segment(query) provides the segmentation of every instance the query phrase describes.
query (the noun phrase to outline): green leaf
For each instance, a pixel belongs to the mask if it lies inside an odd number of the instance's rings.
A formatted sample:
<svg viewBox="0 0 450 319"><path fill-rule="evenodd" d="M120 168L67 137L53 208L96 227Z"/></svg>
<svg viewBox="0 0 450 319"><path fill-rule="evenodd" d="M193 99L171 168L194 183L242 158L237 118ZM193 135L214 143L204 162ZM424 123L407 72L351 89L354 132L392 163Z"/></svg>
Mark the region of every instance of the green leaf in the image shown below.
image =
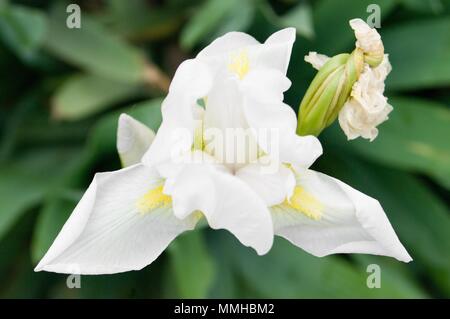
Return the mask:
<svg viewBox="0 0 450 319"><path fill-rule="evenodd" d="M52 198L45 202L40 212L35 226L32 243L32 260L36 263L42 258L48 249L75 207L77 202L73 199L61 198Z"/></svg>
<svg viewBox="0 0 450 319"><path fill-rule="evenodd" d="M238 6L238 0L231 0L227 1L219 0L207 0L198 10L183 29L180 37L181 46L186 49L191 49L201 41L205 37L220 26L221 22L234 7Z"/></svg>
<svg viewBox="0 0 450 319"><path fill-rule="evenodd" d="M41 149L39 152L31 151L20 159L16 159L14 163L3 164L0 168L0 206L0 238L4 235L7 230L25 213L31 208L39 204L45 195L50 189L63 168L60 163L66 161L73 155L73 151L51 149L47 150Z"/></svg>
<svg viewBox="0 0 450 319"><path fill-rule="evenodd" d="M135 95L140 87L134 84L119 82L94 75L82 74L71 76L57 91L53 98L52 111L56 118L68 120L77 120L101 111Z"/></svg>
<svg viewBox="0 0 450 319"><path fill-rule="evenodd" d="M116 135L118 123L118 119L121 113L126 113L131 116L140 121L155 131L158 129L162 117L161 112L161 107L162 99L154 99L139 103L108 115L102 118L95 126L89 136L87 146L89 153L95 156L102 156L114 154L117 154L116 145Z"/></svg>
<svg viewBox="0 0 450 319"><path fill-rule="evenodd" d="M111 0L107 2L108 7L106 13L99 17L103 21L118 34L130 39L139 41L144 40L158 40L169 37L177 31L181 24L184 18L185 12L184 8L167 8L158 6L154 7L144 0L125 1L121 0Z"/></svg>
<svg viewBox="0 0 450 319"><path fill-rule="evenodd" d="M295 27L298 34L307 38L314 38L314 28L312 18L312 14L311 7L305 3L301 3L294 8L290 10L287 14L281 17L281 24L285 27Z"/></svg>
<svg viewBox="0 0 450 319"><path fill-rule="evenodd" d="M204 241L203 233L199 230L182 235L178 238L170 245L168 250L171 261L171 266L175 280L175 284L177 288L180 298L206 298L214 278L214 268L213 261L210 256Z"/></svg>
<svg viewBox="0 0 450 319"><path fill-rule="evenodd" d="M370 160L393 166L401 169L421 172L429 175L448 189L450 189L450 148L448 140L450 133L450 110L443 105L423 99L400 97L390 98L389 103L393 105L394 111L389 115L389 119L379 127L379 135L372 143L362 139L346 142L342 132L338 132L336 127L325 133L325 138L361 155Z"/></svg>
<svg viewBox="0 0 450 319"><path fill-rule="evenodd" d="M70 29L66 27L66 14L64 8L56 6L50 16L49 23L49 31L46 38L45 44L45 48L52 54L71 64L78 66L91 73L113 80L135 83L144 80L145 70L145 59L141 52L126 43L114 35L109 33L105 28L85 13L82 13L81 22L81 28Z"/></svg>
<svg viewBox="0 0 450 319"><path fill-rule="evenodd" d="M431 13L438 14L443 12L444 8L443 4L441 0L401 0L401 3L408 9L422 13Z"/></svg>
<svg viewBox="0 0 450 319"><path fill-rule="evenodd" d="M306 3L302 3L298 5L292 9L282 16L280 16L275 12L270 4L265 1L260 2L258 7L263 16L274 26L278 28L295 27L297 34L306 38L310 39L314 37L314 29L312 21L312 14L311 7Z"/></svg>
<svg viewBox="0 0 450 319"><path fill-rule="evenodd" d="M41 188L43 181L33 178L19 170L9 167L2 167L0 170L0 195L2 199L0 206L0 237L12 226L17 219L30 208L39 203L44 194L44 189Z"/></svg>
<svg viewBox="0 0 450 319"><path fill-rule="evenodd" d="M6 280L6 282L2 282L2 288L0 292L0 298L7 298L28 299L39 298L42 291L48 285L49 279L48 274L41 273L37 275L30 266L31 265L28 254L21 253L23 254L16 260L11 275Z"/></svg>
<svg viewBox="0 0 450 319"><path fill-rule="evenodd" d="M238 31L244 31L248 29L253 20L255 13L255 7L253 1L243 1L240 5L232 8L227 12L226 16L222 19L220 24L217 28L207 39L211 42L218 37L223 35L229 32Z"/></svg>
<svg viewBox="0 0 450 319"><path fill-rule="evenodd" d="M47 27L47 23L45 15L38 10L22 6L8 4L0 7L0 36L3 40L22 60L27 61L32 60L43 42Z"/></svg>
<svg viewBox="0 0 450 319"><path fill-rule="evenodd" d="M222 249L233 262L246 290L248 290L248 297L269 298L395 298L408 298L421 297L425 295L420 289L402 289L389 281L389 276L382 277L381 289L369 289L366 284L368 274L365 267L356 266L337 256L329 256L321 258L310 255L283 239L277 237L272 248L268 254L263 256L258 256L252 251L233 240L222 238ZM383 271L390 271L384 268Z"/></svg>
<svg viewBox="0 0 450 319"><path fill-rule="evenodd" d="M436 86L446 86L450 85L450 17L424 21L415 21L407 23L381 31L385 49L389 56L393 69L387 79L387 90L412 90L422 88L428 88Z"/></svg>
<svg viewBox="0 0 450 319"><path fill-rule="evenodd" d="M381 289L385 288L386 283L394 291L395 291L398 297L417 298L429 298L428 294L423 287L420 286L419 282L415 280L413 269L409 264L399 262L392 258L372 255L354 254L351 258L357 262L357 267L363 271L367 271L369 265L377 265L380 267L381 283ZM369 275L370 271L366 274Z"/></svg>
<svg viewBox="0 0 450 319"><path fill-rule="evenodd" d="M379 200L398 236L412 257L411 267L415 266L420 268L433 281L435 286L448 295L450 291L450 235L448 231L450 227L449 210L425 184L410 175L395 170L373 165L369 166L356 160L348 154L344 155L339 151L333 149L330 144L325 146L329 154L321 161L320 170L340 179L357 189Z"/></svg>

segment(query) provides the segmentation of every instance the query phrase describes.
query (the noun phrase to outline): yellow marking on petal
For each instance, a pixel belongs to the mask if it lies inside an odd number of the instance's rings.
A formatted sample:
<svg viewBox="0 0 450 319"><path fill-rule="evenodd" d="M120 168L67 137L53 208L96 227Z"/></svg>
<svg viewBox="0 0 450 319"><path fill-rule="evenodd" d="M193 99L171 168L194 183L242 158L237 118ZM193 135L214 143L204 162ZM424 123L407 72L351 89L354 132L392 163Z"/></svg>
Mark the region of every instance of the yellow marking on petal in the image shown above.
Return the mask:
<svg viewBox="0 0 450 319"><path fill-rule="evenodd" d="M247 51L243 50L239 52L239 53L231 55L231 61L228 65L228 68L230 72L234 73L242 80L248 72L250 68L250 66Z"/></svg>
<svg viewBox="0 0 450 319"><path fill-rule="evenodd" d="M163 184L149 191L140 198L136 203L137 209L140 214L144 214L148 213L152 210L159 208L166 207L170 205L172 201L171 197L163 193Z"/></svg>
<svg viewBox="0 0 450 319"><path fill-rule="evenodd" d="M194 130L194 140L192 148L194 150L203 150L205 146L203 134L204 132L204 125L203 121L199 121L199 122L197 126Z"/></svg>
<svg viewBox="0 0 450 319"><path fill-rule="evenodd" d="M292 208L305 215L309 218L316 220L320 220L322 216L323 209L323 205L317 198L303 188L303 187L297 186L294 189L293 194L290 199L284 202L284 204Z"/></svg>

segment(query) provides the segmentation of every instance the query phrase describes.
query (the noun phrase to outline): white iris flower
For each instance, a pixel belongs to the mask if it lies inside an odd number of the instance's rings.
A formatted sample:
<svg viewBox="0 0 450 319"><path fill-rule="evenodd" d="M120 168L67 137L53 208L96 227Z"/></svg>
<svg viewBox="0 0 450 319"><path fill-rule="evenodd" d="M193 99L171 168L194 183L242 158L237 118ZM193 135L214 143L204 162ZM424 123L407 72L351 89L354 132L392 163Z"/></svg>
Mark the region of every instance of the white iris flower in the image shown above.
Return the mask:
<svg viewBox="0 0 450 319"><path fill-rule="evenodd" d="M313 136L299 137L296 133L296 116L293 110L283 102L283 93L291 86L286 74L296 30L289 28L273 34L262 44L247 34L233 32L220 37L199 53L196 58L183 62L177 70L162 106L163 121L154 139L152 132L140 123L125 115L120 117L118 133L118 150L125 168L117 171L96 174L88 189L50 248L35 269L62 273L73 272L74 266L83 274L108 274L140 269L153 262L179 234L194 229L200 220L206 221L212 229L228 229L242 244L254 248L258 254L266 254L272 246L274 234L285 238L313 255L320 256L337 253L365 253L391 256L406 262L412 260L398 239L378 201L333 178L309 169L311 165L322 152L320 142ZM237 144L235 137L245 137Z"/></svg>

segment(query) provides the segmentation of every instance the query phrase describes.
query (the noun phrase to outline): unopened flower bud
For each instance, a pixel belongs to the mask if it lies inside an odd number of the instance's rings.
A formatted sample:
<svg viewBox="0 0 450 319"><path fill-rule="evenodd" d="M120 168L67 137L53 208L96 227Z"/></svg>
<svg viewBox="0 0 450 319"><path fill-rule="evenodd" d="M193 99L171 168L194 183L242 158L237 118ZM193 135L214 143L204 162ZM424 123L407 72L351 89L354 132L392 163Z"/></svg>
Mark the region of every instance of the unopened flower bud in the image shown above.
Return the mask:
<svg viewBox="0 0 450 319"><path fill-rule="evenodd" d="M330 58L312 51L305 57L305 61L311 63L313 67L319 70L309 87L300 105L297 133L301 135L319 135L321 131L333 123L339 115L340 124L349 140L360 136L373 140L378 133L376 126L387 119L387 115L392 109L383 94L384 90L384 82L391 68L388 58L384 53L384 47L378 32L370 27L361 19L352 19L349 24L355 32L356 39L355 50L350 54L340 54Z"/></svg>
<svg viewBox="0 0 450 319"><path fill-rule="evenodd" d="M313 66L320 67L319 71L307 91L300 105L298 133L301 135L319 135L320 132L336 120L340 110L349 97L353 85L356 81L364 66L363 59L363 54L361 50L357 49L351 54L340 54L328 59L322 55L310 54L311 59ZM319 65L326 61L322 66Z"/></svg>

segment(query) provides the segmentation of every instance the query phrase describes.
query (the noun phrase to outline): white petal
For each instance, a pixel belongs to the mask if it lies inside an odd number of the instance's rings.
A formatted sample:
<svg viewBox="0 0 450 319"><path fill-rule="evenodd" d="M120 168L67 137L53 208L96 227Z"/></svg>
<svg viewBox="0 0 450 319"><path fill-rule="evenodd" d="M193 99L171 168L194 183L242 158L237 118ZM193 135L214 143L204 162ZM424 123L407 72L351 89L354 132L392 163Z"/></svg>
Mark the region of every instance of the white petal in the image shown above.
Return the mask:
<svg viewBox="0 0 450 319"><path fill-rule="evenodd" d="M384 51L384 47L381 38L379 34L375 28L371 28L368 24L361 19L352 19L349 23L352 29L354 30L356 39L357 39L356 46L362 49L366 53L375 55L382 56Z"/></svg>
<svg viewBox="0 0 450 319"><path fill-rule="evenodd" d="M120 114L117 133L117 149L123 166L126 167L138 163L153 141L155 134L150 128L126 114Z"/></svg>
<svg viewBox="0 0 450 319"><path fill-rule="evenodd" d="M226 229L236 236L241 243L255 249L258 254L266 254L273 244L273 228L270 213L263 201L248 185L236 177L212 165L199 163L197 164L187 164L181 172L176 176L174 181L167 180L171 184L170 191L173 201L174 213L179 217L189 216L193 211L201 211L205 216L210 226L215 229Z"/></svg>
<svg viewBox="0 0 450 319"><path fill-rule="evenodd" d="M216 78L213 86L207 99L206 108L204 117L205 121L205 128L216 128L224 131L228 128L244 128L247 126L245 120L242 109L242 98L241 93L239 90L237 82L230 78L223 76L221 76Z"/></svg>
<svg viewBox="0 0 450 319"><path fill-rule="evenodd" d="M204 58L211 58L211 57L228 55L232 52L251 46L261 44L251 36L245 33L241 32L230 32L214 40L213 42L198 53L197 58L203 59Z"/></svg>
<svg viewBox="0 0 450 319"><path fill-rule="evenodd" d="M339 114L339 122L341 127L349 140L356 138L360 136L374 141L378 133L377 126L388 119L388 114L393 110L392 106L387 103L387 98L383 95L385 86L384 82L391 68L387 54L385 55L380 65L374 68L370 67L366 64L358 80L353 86L350 99L345 103Z"/></svg>
<svg viewBox="0 0 450 319"><path fill-rule="evenodd" d="M281 102L275 103L264 103L247 97L244 104L244 113L249 126L253 129L256 135L258 144L263 150L275 160L277 160L281 163L288 163L295 166L307 168L322 154L322 148L318 139L313 136L299 136L295 133L297 124L295 112L287 105Z"/></svg>
<svg viewBox="0 0 450 319"><path fill-rule="evenodd" d="M237 171L235 175L249 185L264 201L268 207L282 203L284 201L292 195L293 188L295 187L296 181L293 172L284 165L278 165L275 167L271 168L269 162L268 165L260 163L253 163L245 166ZM263 162L265 158L261 158L258 162ZM267 157L268 161L271 160Z"/></svg>
<svg viewBox="0 0 450 319"><path fill-rule="evenodd" d="M117 171L97 174L81 200L46 254L37 266L36 271L47 271L63 273L96 274L108 274L141 269L155 260L176 236L185 231L195 228L196 219L192 218L181 220L175 217L170 207L155 209L144 214L138 212L137 205L140 198L160 182L160 178L155 171L139 164Z"/></svg>
<svg viewBox="0 0 450 319"><path fill-rule="evenodd" d="M163 121L151 146L142 159L143 162L149 165L153 165L171 159L178 150L189 150L192 146L194 135L194 131L198 123L196 118L197 100L207 95L212 85L212 75L207 65L197 60L186 60L178 68L171 84L168 95L164 101L162 107L162 115Z"/></svg>
<svg viewBox="0 0 450 319"><path fill-rule="evenodd" d="M312 205L307 201L318 201L313 204L315 209L321 211L318 219L309 218L302 212L287 205L280 205L272 208L275 229L275 233L287 239L297 246L316 256L323 256L338 253L363 253L390 256L407 263L412 260L407 252L398 239L383 210L378 201L354 189L340 181L323 174L309 170L305 170L298 173L298 185L303 188L309 198L303 201L303 205Z"/></svg>
<svg viewBox="0 0 450 319"><path fill-rule="evenodd" d="M319 70L330 58L328 56L321 54L316 53L318 52L309 52L309 54L304 57L304 60L312 65L315 69Z"/></svg>
<svg viewBox="0 0 450 319"><path fill-rule="evenodd" d="M275 101L275 102L283 100L283 93L288 90L291 85L291 82L283 73L276 69L258 68L249 72L240 85L241 90L244 94L248 95L254 99L267 102Z"/></svg>
<svg viewBox="0 0 450 319"><path fill-rule="evenodd" d="M288 67L290 59L293 43L295 42L296 32L295 28L285 28L271 35L264 43L263 47L263 51L259 56L259 63L267 68L274 68L280 71L284 74L286 74Z"/></svg>
<svg viewBox="0 0 450 319"><path fill-rule="evenodd" d="M232 78L223 76L224 77L217 77L213 87L208 95L204 117L204 132L205 151L212 155L222 163L231 169L236 170L244 164L249 162L257 157L258 148L255 140L253 136L248 130L248 125L243 113L242 102L243 98L238 82Z"/></svg>

